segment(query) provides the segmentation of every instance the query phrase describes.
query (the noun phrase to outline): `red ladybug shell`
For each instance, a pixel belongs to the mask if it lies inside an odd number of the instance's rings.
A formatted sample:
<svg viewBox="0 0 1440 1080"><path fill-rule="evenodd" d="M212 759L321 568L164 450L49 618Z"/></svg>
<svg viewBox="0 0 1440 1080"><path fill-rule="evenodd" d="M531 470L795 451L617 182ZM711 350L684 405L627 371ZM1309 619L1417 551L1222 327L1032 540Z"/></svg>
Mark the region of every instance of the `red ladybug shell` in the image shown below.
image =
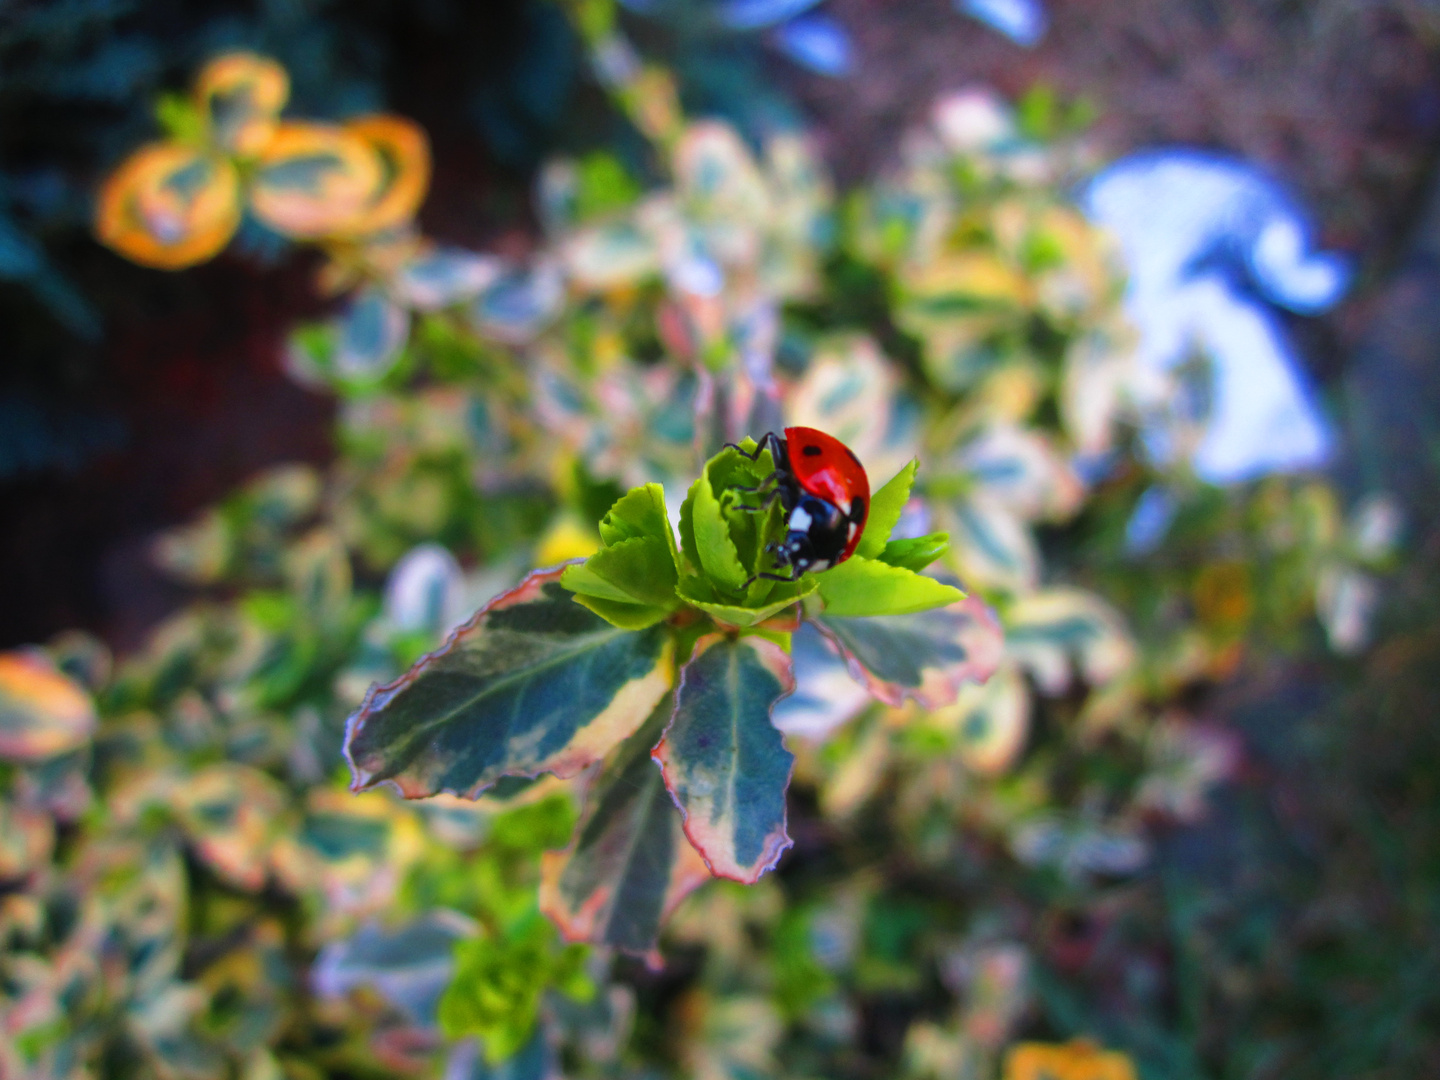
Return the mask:
<svg viewBox="0 0 1440 1080"><path fill-rule="evenodd" d="M870 504L870 488L867 474L856 455L839 440L824 432L809 427L787 427L785 433L789 469L803 491L835 504L850 517L853 525L847 544L838 561L842 561L852 554L862 535Z"/></svg>

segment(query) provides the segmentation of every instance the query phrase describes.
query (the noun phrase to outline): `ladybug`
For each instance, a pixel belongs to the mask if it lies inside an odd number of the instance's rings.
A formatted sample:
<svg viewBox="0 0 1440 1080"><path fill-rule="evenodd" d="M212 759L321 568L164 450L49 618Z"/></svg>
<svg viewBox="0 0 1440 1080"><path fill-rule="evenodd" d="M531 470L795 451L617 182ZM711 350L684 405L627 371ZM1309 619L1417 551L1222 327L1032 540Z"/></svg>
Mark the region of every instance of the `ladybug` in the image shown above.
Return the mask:
<svg viewBox="0 0 1440 1080"><path fill-rule="evenodd" d="M768 545L778 567L790 570L788 576L763 571L754 577L793 582L806 572L820 572L841 563L853 554L863 533L870 504L870 489L867 474L855 454L840 441L822 431L805 427L787 427L783 438L770 431L763 437L752 454L728 444L752 460L757 460L761 452L769 448L776 469L759 488L736 488L751 493L765 493L760 506L743 508L760 512L778 499L786 515L785 539Z"/></svg>

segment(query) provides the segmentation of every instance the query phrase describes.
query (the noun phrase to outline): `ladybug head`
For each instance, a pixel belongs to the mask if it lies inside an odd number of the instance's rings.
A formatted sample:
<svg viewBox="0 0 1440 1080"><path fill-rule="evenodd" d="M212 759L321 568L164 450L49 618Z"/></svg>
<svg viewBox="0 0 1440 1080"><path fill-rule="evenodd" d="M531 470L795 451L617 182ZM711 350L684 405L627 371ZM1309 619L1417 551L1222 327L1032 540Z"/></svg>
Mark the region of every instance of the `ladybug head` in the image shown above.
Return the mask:
<svg viewBox="0 0 1440 1080"><path fill-rule="evenodd" d="M786 534L776 547L776 562L793 568L796 574L827 569L839 561L849 539L850 521L835 503L804 493L796 502L789 515Z"/></svg>

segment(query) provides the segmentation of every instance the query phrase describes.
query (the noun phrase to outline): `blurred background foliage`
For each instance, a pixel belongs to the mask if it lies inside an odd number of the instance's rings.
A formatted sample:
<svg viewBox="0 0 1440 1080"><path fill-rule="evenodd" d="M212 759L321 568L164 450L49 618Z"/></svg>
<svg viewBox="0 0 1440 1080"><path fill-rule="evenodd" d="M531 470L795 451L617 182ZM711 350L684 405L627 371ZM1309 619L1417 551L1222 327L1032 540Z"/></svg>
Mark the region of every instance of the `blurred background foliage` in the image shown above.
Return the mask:
<svg viewBox="0 0 1440 1080"><path fill-rule="evenodd" d="M1051 4L1048 44L1024 53L937 3L903 14L839 0L822 8L849 29L861 68L845 80L786 65L772 38L717 25L711 5L682 4L662 18L596 3L11 3L0 6L0 317L10 332L0 394L0 471L9 492L0 696L0 1076L892 1077L1411 1077L1436 1072L1437 759L1434 343L1440 215L1427 188L1439 115L1434 15L1426 5ZM655 959L563 942L537 906L543 861L591 811L573 782L504 783L477 801L349 794L341 746L347 714L524 570L592 552L595 522L626 487L654 479L683 492L705 449L783 420L831 429L856 449L879 484L915 453L923 464L910 535L947 529L950 564L1006 629L995 675L939 708L874 701L821 642L795 637L800 690L776 715L797 755L786 860L759 884L706 883L675 909ZM1160 380L1133 362L1116 254L1074 208L1076 186L1107 160L1149 143L1183 138L1259 160L1314 202L1322 239L1356 257L1355 297L1321 320L1285 316L1340 439L1331 470L1216 487L1147 447L1147 432L1192 450L1205 431L1206 406L1178 408L1206 364ZM291 80L285 117L334 125L377 111L409 118L427 135L435 176L418 219L379 233L296 238L246 212L224 255L173 275L131 265L90 238L95 193L137 147L161 137L208 59L238 48L275 58ZM985 93L937 96L985 77L1016 103Z"/></svg>

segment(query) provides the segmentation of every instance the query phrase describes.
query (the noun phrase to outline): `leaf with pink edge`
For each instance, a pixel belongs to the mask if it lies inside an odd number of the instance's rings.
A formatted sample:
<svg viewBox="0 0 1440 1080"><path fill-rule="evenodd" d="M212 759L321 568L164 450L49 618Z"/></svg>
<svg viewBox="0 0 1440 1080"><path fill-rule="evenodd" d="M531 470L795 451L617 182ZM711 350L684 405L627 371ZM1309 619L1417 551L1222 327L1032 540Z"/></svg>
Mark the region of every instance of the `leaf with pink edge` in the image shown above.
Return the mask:
<svg viewBox="0 0 1440 1080"><path fill-rule="evenodd" d="M88 743L96 724L96 712L90 697L82 688L57 668L46 655L38 650L18 650L0 654L0 759L28 763L39 762L80 748Z"/></svg>
<svg viewBox="0 0 1440 1080"><path fill-rule="evenodd" d="M847 618L824 613L812 620L845 659L851 674L882 702L897 706L909 697L928 709L953 705L964 683L986 681L998 666L1003 645L1003 632L993 610L972 595L947 606L911 614Z"/></svg>
<svg viewBox="0 0 1440 1080"><path fill-rule="evenodd" d="M574 775L597 761L637 729L673 682L671 637L663 625L635 631L618 628L576 603L559 581L563 567L534 572L515 589L496 598L450 636L443 648L426 656L394 683L372 688L347 725L345 748L357 791L388 781L407 797L423 797L444 791L473 797L503 776Z"/></svg>
<svg viewBox="0 0 1440 1080"><path fill-rule="evenodd" d="M771 720L774 704L795 689L790 655L773 641L755 636L732 638L717 634L701 638L681 674L672 718L652 756L660 763L667 789L683 813L685 833L715 875L751 884L774 865L792 842L786 832L786 794L794 759Z"/></svg>
<svg viewBox="0 0 1440 1080"><path fill-rule="evenodd" d="M567 850L542 855L541 910L553 920L567 939L613 946L632 953L652 954L662 922L687 894L711 877L703 859L685 837L681 817L665 787L662 773L650 756L674 709L669 695L656 708L644 727L612 755L588 793L585 813Z"/></svg>

